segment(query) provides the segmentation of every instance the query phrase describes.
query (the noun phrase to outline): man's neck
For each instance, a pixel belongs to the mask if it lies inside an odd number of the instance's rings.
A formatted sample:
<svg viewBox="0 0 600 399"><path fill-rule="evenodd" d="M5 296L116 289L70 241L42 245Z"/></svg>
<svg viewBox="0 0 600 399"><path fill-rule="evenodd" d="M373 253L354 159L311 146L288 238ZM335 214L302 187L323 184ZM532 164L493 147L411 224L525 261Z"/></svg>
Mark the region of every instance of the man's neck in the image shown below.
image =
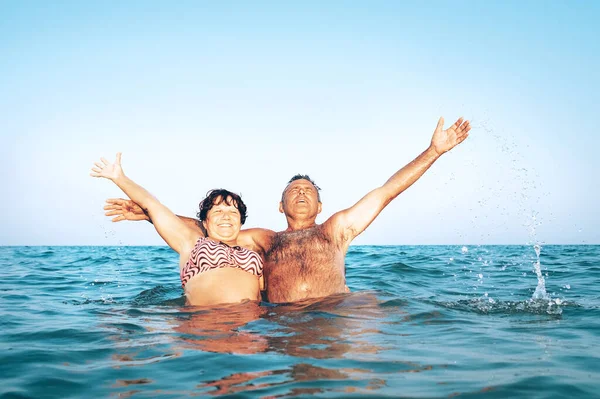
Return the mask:
<svg viewBox="0 0 600 399"><path fill-rule="evenodd" d="M309 228L316 226L316 223L314 219L308 220L295 220L287 217L288 227L285 231L294 231L301 230Z"/></svg>

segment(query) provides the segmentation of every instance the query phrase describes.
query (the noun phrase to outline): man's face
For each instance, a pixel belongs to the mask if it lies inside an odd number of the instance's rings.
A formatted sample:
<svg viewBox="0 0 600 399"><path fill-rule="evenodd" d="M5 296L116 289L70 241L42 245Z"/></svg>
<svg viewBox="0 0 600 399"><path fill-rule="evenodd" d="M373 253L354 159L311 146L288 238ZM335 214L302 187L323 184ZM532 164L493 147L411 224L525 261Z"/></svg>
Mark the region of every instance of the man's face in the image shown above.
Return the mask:
<svg viewBox="0 0 600 399"><path fill-rule="evenodd" d="M294 181L288 185L283 194L283 200L280 204L280 212L292 217L302 215L316 218L317 214L321 212L321 204L318 199L318 193L316 187L309 181L304 179L300 179Z"/></svg>

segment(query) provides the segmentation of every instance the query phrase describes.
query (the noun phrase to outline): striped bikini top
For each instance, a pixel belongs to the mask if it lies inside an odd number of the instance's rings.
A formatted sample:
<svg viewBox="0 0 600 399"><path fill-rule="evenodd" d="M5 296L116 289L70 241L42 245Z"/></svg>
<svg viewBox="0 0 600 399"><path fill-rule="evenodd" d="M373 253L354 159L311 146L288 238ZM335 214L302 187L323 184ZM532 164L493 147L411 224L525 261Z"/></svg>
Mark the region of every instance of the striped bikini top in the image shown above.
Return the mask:
<svg viewBox="0 0 600 399"><path fill-rule="evenodd" d="M192 277L212 269L226 267L237 267L256 276L261 276L263 272L263 264L262 259L256 252L237 246L231 247L226 244L213 241L204 237L200 237L192 251L188 260L180 273L183 288Z"/></svg>

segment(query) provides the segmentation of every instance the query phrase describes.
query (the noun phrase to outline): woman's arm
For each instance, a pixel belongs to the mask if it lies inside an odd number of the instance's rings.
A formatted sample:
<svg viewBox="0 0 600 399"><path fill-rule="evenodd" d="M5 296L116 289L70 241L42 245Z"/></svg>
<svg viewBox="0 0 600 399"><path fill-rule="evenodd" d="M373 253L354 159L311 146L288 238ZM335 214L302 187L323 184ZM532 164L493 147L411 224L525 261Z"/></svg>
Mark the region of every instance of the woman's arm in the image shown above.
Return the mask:
<svg viewBox="0 0 600 399"><path fill-rule="evenodd" d="M105 158L101 158L101 162L96 162L92 170L91 176L96 177L102 177L113 181L124 193L141 207L150 217L156 230L169 246L177 252L188 251L194 246L199 235L195 230L191 229L172 212L168 208L162 204L145 189L127 177L124 173L121 166L121 153L117 153L115 163L108 162Z"/></svg>

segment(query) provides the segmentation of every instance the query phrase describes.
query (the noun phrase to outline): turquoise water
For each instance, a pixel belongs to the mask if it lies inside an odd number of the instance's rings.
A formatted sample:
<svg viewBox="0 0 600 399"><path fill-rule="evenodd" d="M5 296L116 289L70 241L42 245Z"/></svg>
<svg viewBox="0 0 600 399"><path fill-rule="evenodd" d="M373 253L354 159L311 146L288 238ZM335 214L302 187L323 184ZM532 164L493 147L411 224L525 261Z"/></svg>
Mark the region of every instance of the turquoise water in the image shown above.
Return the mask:
<svg viewBox="0 0 600 399"><path fill-rule="evenodd" d="M250 304L208 309L185 308L178 275L177 254L165 247L0 247L0 397L37 398L129 397L140 398L228 395L232 397L282 398L287 397L444 397L525 398L600 397L600 246L543 246L538 259L534 246L352 246L347 257L347 281L354 293L293 305Z"/></svg>

